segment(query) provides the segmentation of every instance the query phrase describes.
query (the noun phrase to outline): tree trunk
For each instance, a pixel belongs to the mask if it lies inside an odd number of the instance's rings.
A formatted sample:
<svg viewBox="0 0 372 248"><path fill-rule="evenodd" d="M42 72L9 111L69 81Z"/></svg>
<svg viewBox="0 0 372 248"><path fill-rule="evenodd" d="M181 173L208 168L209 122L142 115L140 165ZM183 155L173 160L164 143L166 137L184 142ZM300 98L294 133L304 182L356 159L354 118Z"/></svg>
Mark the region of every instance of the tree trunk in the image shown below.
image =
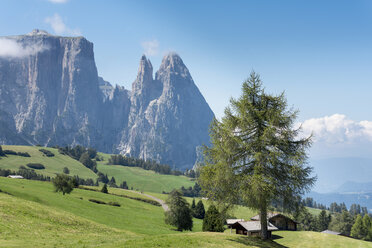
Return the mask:
<svg viewBox="0 0 372 248"><path fill-rule="evenodd" d="M261 232L261 236L264 240L268 239L268 228L267 211L266 204L263 204L260 209L260 216Z"/></svg>

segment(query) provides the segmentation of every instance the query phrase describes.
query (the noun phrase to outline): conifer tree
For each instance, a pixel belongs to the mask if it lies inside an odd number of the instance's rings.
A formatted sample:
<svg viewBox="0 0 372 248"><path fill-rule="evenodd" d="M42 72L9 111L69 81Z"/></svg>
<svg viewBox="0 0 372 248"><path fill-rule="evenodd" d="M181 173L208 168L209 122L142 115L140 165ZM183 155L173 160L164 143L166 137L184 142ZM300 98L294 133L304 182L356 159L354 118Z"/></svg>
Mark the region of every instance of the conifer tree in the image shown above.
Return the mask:
<svg viewBox="0 0 372 248"><path fill-rule="evenodd" d="M263 239L268 239L267 222L267 209L273 200L279 199L287 206L295 206L298 201L298 197L310 189L316 179L310 176L313 168L306 166L307 156L306 152L310 145L310 138L298 138L300 129L294 128L297 111L288 110L286 100L283 93L277 96L266 94L258 74L252 72L249 79L243 83L241 97L237 99L231 99L230 106L225 109L225 114L221 121L213 119L210 130L212 145L204 148L205 160L205 165L202 169L199 180L202 188L209 199L215 199L222 209L242 201L250 207L259 211L262 229L261 234Z"/></svg>
<svg viewBox="0 0 372 248"><path fill-rule="evenodd" d="M0 144L0 158L2 156L6 156L5 153L4 153L2 148Z"/></svg>
<svg viewBox="0 0 372 248"><path fill-rule="evenodd" d="M219 212L216 207L212 204L208 209L205 215L203 222L202 230L205 232L207 231L210 232L223 232L224 230L223 223L224 225L223 220Z"/></svg>
<svg viewBox="0 0 372 248"><path fill-rule="evenodd" d="M364 239L368 241L372 241L372 221L368 214L366 214L365 216L364 214L363 221L363 229Z"/></svg>
<svg viewBox="0 0 372 248"><path fill-rule="evenodd" d="M196 207L195 200L193 197L193 199L191 207L191 211L194 218L195 216L195 209Z"/></svg>
<svg viewBox="0 0 372 248"><path fill-rule="evenodd" d="M200 219L204 219L205 215L205 210L204 205L202 201L203 200L199 200L195 208L195 212L194 217Z"/></svg>
<svg viewBox="0 0 372 248"><path fill-rule="evenodd" d="M178 231L189 230L191 231L193 226L192 214L189 205L180 192L176 190L174 190L169 194L169 198L167 199L167 203L170 209L169 211L165 212L165 222L176 227Z"/></svg>
<svg viewBox="0 0 372 248"><path fill-rule="evenodd" d="M107 184L105 183L102 188L101 191L103 193L109 194L108 193Z"/></svg>
<svg viewBox="0 0 372 248"><path fill-rule="evenodd" d="M128 186L126 181L124 181L120 184L120 188L124 189L128 189Z"/></svg>
<svg viewBox="0 0 372 248"><path fill-rule="evenodd" d="M114 177L111 177L110 181L109 181L108 185L111 187L117 188L116 181Z"/></svg>
<svg viewBox="0 0 372 248"><path fill-rule="evenodd" d="M361 239L365 237L365 233L364 229L363 222L361 215L357 215L356 221L355 222L351 229L351 236L358 239Z"/></svg>
<svg viewBox="0 0 372 248"><path fill-rule="evenodd" d="M329 224L331 220L331 215L329 214L328 216L325 210L322 210L319 215L317 219L317 227L318 231L323 231L328 229Z"/></svg>

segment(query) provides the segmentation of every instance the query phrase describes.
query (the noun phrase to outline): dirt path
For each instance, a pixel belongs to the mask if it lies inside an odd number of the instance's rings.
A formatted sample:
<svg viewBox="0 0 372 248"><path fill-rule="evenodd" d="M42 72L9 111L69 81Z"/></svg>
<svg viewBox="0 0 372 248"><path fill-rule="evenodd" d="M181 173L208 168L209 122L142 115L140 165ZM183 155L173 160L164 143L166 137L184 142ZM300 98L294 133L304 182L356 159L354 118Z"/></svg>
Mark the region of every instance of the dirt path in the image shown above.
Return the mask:
<svg viewBox="0 0 372 248"><path fill-rule="evenodd" d="M156 201L160 204L161 204L161 205L164 210L164 211L168 211L169 209L168 205L165 203L166 202L154 196L143 193L136 191L132 190L128 190L128 191L142 195L143 195L152 199Z"/></svg>

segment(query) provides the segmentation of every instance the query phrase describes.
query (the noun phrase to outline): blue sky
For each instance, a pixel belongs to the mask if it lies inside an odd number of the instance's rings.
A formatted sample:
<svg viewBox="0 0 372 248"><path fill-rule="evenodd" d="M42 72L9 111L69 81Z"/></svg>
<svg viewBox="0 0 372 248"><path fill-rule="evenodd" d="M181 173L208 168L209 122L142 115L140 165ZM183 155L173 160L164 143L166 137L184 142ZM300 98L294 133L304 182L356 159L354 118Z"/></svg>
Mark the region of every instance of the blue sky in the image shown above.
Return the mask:
<svg viewBox="0 0 372 248"><path fill-rule="evenodd" d="M306 122L309 127L306 131L319 130L318 140L338 141L341 136L345 138L344 142L350 142L350 130L357 132L352 138L354 143L362 140L372 146L372 1L362 0L338 1L266 1L262 0L252 1L120 1L68 0L25 0L21 1L3 0L1 4L0 27L0 36L27 33L36 28L44 29L53 34L66 35L82 35L94 43L95 56L99 74L112 83L122 85L130 89L136 75L141 54L146 53L152 62L156 71L164 54L170 51L178 52L188 67L195 82L217 116L221 117L230 97L239 97L241 84L253 69L261 75L268 92L279 93L285 90L289 105L300 110L299 121Z"/></svg>

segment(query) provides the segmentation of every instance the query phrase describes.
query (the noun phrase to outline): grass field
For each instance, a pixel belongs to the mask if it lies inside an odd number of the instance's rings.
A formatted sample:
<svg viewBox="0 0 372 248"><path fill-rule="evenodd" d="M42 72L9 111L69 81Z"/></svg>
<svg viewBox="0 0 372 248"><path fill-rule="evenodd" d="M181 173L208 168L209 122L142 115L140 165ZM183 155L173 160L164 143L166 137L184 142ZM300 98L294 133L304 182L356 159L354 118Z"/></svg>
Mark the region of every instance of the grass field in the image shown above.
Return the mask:
<svg viewBox="0 0 372 248"><path fill-rule="evenodd" d="M164 213L162 208L144 202L88 190L76 189L69 195L64 196L60 193L55 193L51 182L44 182L4 178L0 177L0 197L0 247L268 247L362 247L372 248L372 243L344 237L312 232L294 232L278 231L273 233L275 239L271 241L262 241L257 238L251 238L233 234L228 231L224 233L209 233L201 232L202 226L202 220L194 219L193 232L178 232L172 227L164 223ZM109 176L115 176L118 185L123 180L127 181L129 186L164 200L169 196L161 191L170 191L175 188L188 187L195 183L188 178L181 176L161 175L141 168L105 165L110 155L99 153L106 160L98 163L98 169ZM96 178L95 174L80 163L67 156L59 154L57 150L52 148L46 148L54 153L56 157L46 157L39 151L40 147L14 146L2 146L6 149L29 153L31 158L10 155L6 158L0 159L0 168L17 170L19 166L29 163L42 163L47 168L36 172L46 175L51 176L62 172L63 167L69 167L71 176L76 174L84 178ZM248 219L257 213L253 209L237 205L230 213L237 218ZM109 188L109 192L132 197L148 198L144 195L120 189ZM89 199L120 203L120 207L92 203ZM311 213L318 214L321 210L309 209ZM209 205L209 201L203 200L206 210ZM192 198L186 198L191 204Z"/></svg>
<svg viewBox="0 0 372 248"><path fill-rule="evenodd" d="M39 170L35 170L37 173L53 177L58 173L62 173L64 167L68 167L70 171L70 175L77 175L82 178L89 178L96 179L97 175L83 165L78 161L66 155L61 155L57 149L51 148L31 146L10 146L4 145L1 147L5 150L13 150L17 152L28 152L32 157L25 157L12 155L8 155L0 160L0 169L18 170L21 165L26 166L27 163L40 163L44 165L45 169ZM184 176L163 175L136 167L126 167L118 165L106 165L111 154L98 153L104 160L97 163L98 170L110 177L114 176L118 185L125 180L129 186L139 191L143 191L156 192L160 193L164 191L169 192L175 188L188 187L193 186L195 182ZM46 149L54 153L55 157L48 157L38 150L42 148Z"/></svg>
<svg viewBox="0 0 372 248"><path fill-rule="evenodd" d="M0 168L3 169L18 170L20 165L26 166L27 163L40 163L44 165L45 169L35 171L39 174L42 174L46 176L54 177L58 173L62 173L64 167L68 167L70 171L70 175L78 175L82 178L90 178L94 179L97 177L96 174L87 168L78 161L73 159L69 156L60 154L57 149L51 148L31 146L14 146L2 145L3 150L12 150L18 152L28 152L32 157L26 157L11 155L7 155L7 157L2 157L0 160ZM38 150L42 148L48 150L54 153L56 155L53 157L48 157Z"/></svg>
<svg viewBox="0 0 372 248"><path fill-rule="evenodd" d="M103 161L103 163L98 163L97 167L100 172L107 174L109 178L114 176L118 185L123 181L126 181L129 187L139 191L143 191L154 192L160 193L164 191L169 192L176 188L180 188L183 186L186 188L194 185L195 182L184 176L163 175L137 167L128 167L117 165L104 165L108 161Z"/></svg>
<svg viewBox="0 0 372 248"><path fill-rule="evenodd" d="M0 178L0 189L11 194L0 193L0 247L372 247L372 243L341 237L312 232L275 232L275 241L261 241L260 239L225 233L208 233L198 232L201 228L201 220L195 221L193 232L178 232L164 223L164 214L162 208L146 203L121 197L105 194L98 192L76 189L69 195L64 196L60 193L55 193L51 183L35 181L4 178ZM112 201L120 203L122 207L117 207L92 203L87 199L95 199L107 202ZM145 197L132 192L108 188L111 193ZM243 208L238 210L246 214L247 210Z"/></svg>

